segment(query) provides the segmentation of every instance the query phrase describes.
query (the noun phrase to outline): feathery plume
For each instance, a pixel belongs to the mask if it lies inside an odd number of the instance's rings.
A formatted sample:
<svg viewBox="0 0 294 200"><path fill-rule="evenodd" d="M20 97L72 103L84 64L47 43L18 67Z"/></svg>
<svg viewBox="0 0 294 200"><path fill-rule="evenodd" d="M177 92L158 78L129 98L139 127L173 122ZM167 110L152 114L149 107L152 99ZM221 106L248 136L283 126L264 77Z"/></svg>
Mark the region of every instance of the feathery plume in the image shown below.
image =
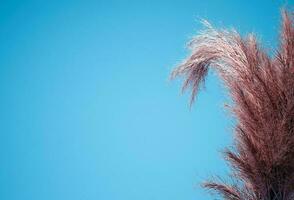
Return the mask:
<svg viewBox="0 0 294 200"><path fill-rule="evenodd" d="M183 91L190 87L192 91L191 102L192 104L200 88L204 83L209 69L214 69L223 80L233 101L231 108L233 114L237 120L234 137L234 148L225 150L225 157L232 169L231 178L235 180L236 184L225 183L218 180L205 182L204 187L217 192L225 199L232 200L294 200L294 63L294 39L293 12L282 11L282 24L280 36L280 46L274 57L270 57L266 51L259 45L254 35L249 35L243 38L234 30L217 30L204 20L205 27L207 28L189 42L189 47L192 53L187 59L172 72L171 77L185 76Z"/></svg>

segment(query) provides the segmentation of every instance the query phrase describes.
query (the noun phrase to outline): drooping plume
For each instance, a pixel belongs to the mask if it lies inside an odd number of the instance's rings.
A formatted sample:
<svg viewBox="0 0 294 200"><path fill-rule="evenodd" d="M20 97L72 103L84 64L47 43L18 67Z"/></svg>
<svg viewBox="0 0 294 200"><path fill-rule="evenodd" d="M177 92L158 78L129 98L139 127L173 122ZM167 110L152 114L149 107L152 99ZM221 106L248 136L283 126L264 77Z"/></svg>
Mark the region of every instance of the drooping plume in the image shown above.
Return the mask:
<svg viewBox="0 0 294 200"><path fill-rule="evenodd" d="M234 137L234 148L226 150L225 157L231 165L232 171L231 175L234 183L226 183L216 180L203 184L206 188L214 190L228 200L294 200L294 63L294 39L293 12L282 11L282 23L280 37L280 45L274 56L270 56L258 43L253 34L243 38L235 30L217 30L205 22L207 28L188 43L192 53L185 61L172 72L172 77L185 76L183 89L192 88L191 104L193 102L210 69L215 70L223 80L233 101L231 108L233 114L237 120Z"/></svg>

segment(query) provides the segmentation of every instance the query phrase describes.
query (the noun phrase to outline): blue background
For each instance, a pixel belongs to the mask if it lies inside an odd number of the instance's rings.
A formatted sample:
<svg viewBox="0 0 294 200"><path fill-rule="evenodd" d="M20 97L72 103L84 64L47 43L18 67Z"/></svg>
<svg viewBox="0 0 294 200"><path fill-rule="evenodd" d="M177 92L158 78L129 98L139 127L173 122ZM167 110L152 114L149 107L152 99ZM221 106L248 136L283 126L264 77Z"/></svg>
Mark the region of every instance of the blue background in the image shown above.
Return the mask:
<svg viewBox="0 0 294 200"><path fill-rule="evenodd" d="M189 94L180 95L180 80L169 82L168 77L171 69L187 55L184 44L203 26L198 22L201 17L207 19L217 27L234 27L242 33L255 32L268 49L276 47L280 20L279 9L284 5L293 5L293 1L264 0L257 1L213 0L183 1L179 0L169 1L15 1L0 1L0 173L0 200L172 200L213 199L197 184L213 174L225 175L228 169L221 157L220 151L223 147L231 144L231 126L234 122L223 109L223 104L228 101L221 83L213 73L209 75L205 92L201 92L196 103L190 111L188 106Z"/></svg>

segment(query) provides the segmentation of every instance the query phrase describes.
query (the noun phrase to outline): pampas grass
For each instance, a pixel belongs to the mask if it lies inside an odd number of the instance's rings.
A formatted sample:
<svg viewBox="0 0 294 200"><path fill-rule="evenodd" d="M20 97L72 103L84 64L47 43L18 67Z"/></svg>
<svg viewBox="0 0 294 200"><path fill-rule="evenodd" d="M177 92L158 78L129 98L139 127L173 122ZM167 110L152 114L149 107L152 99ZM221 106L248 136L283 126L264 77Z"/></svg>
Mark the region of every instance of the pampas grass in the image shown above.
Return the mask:
<svg viewBox="0 0 294 200"><path fill-rule="evenodd" d="M282 22L279 48L272 57L260 46L254 35L249 35L243 38L234 30L215 30L208 22L204 21L206 29L190 41L189 46L192 54L172 72L171 77L185 76L183 91L191 87L191 103L193 103L200 88L205 82L205 78L210 69L215 70L224 82L233 101L230 106L232 113L237 120L234 133L234 147L225 150L225 157L231 167L231 181L224 182L217 179L203 183L204 187L218 193L226 200L294 200L294 63L294 41L293 12L282 11Z"/></svg>

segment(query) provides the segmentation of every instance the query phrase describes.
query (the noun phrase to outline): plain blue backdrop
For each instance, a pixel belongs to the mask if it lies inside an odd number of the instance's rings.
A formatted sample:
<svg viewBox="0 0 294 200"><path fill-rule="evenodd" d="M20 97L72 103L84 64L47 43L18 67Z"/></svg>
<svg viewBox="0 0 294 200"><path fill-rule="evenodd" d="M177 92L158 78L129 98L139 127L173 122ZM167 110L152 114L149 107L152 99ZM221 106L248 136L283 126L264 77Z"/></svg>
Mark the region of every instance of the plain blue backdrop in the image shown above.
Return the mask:
<svg viewBox="0 0 294 200"><path fill-rule="evenodd" d="M7 1L1 0L0 5L0 173L0 200L174 200L213 199L197 185L213 174L225 175L228 169L221 157L220 149L232 143L231 134L231 125L235 122L223 109L223 104L228 101L221 83L213 73L209 75L205 92L201 92L195 105L189 110L189 94L180 95L180 80L168 82L170 70L187 55L184 44L202 28L199 19L205 18L217 27L234 27L242 33L255 32L267 48L275 48L277 44L280 17L279 12L281 6L291 6L292 1L266 0L254 1L219 0L129 1Z"/></svg>

